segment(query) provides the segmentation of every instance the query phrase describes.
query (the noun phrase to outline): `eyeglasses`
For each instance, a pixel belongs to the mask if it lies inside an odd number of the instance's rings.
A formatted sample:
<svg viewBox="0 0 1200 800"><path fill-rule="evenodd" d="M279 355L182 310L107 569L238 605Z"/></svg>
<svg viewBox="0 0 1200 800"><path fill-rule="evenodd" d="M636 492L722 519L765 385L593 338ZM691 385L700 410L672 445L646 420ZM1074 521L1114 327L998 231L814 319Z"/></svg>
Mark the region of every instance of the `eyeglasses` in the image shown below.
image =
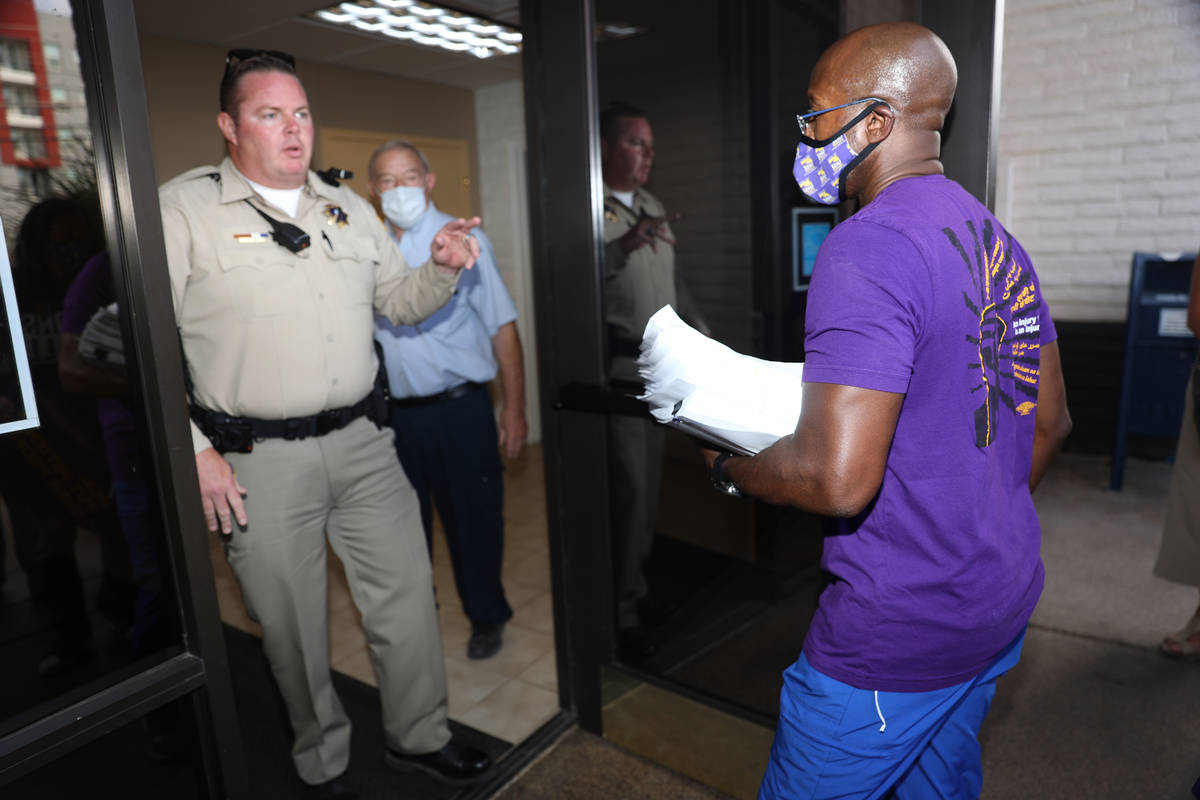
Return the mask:
<svg viewBox="0 0 1200 800"><path fill-rule="evenodd" d="M282 51L265 49L241 48L227 51L225 74L229 73L236 63L256 58L267 57L277 59L285 63L294 71L295 67L295 59L293 55Z"/></svg>
<svg viewBox="0 0 1200 800"><path fill-rule="evenodd" d="M808 135L809 129L809 120L821 115L837 110L867 102L886 103L886 101L876 97L867 97L855 100L833 107L816 111L812 111L795 116L800 129L801 135Z"/></svg>

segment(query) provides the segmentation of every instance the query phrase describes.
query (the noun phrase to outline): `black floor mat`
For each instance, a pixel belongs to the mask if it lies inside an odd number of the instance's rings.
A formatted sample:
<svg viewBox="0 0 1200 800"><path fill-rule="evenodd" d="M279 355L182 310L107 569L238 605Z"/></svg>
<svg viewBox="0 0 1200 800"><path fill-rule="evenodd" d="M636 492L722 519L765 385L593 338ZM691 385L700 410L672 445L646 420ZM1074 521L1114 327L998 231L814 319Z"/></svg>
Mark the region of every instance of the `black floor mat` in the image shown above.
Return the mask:
<svg viewBox="0 0 1200 800"><path fill-rule="evenodd" d="M282 700L276 688L259 640L254 636L226 627L225 635L242 733L246 764L253 796L274 798L299 795L304 788L295 773L290 755L291 735ZM462 793L422 776L400 775L386 769L383 762L384 742L378 693L375 688L349 677L334 672L334 685L346 711L353 721L351 774L361 793L362 800L390 798L420 800L448 800ZM451 728L456 741L484 750L496 761L512 746L508 743L452 721Z"/></svg>
<svg viewBox="0 0 1200 800"><path fill-rule="evenodd" d="M119 797L123 800L202 800L205 796L200 756L191 733L185 734L184 753L166 764L151 759L150 740L141 719L130 723L0 788L3 800L57 800L61 798ZM257 638L226 626L225 636L241 735L241 747L252 797L277 800L303 797L305 788L296 775L290 755L291 735L283 704ZM364 800L451 800L463 793L421 776L395 774L383 765L384 742L377 689L335 672L333 683L353 723L351 772ZM511 749L511 744L452 721L450 725L456 740L489 753L495 762ZM179 730L194 731L190 702L180 702Z"/></svg>

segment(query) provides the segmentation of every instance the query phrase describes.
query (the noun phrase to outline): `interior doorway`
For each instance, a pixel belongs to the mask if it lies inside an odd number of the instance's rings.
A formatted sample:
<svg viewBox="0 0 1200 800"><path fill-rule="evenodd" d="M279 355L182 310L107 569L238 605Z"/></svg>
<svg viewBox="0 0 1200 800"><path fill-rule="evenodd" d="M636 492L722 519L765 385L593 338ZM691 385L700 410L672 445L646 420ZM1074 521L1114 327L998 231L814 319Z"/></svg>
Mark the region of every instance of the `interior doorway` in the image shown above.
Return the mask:
<svg viewBox="0 0 1200 800"><path fill-rule="evenodd" d="M406 140L416 146L428 160L432 171L438 176L432 198L439 209L456 217L469 217L475 214L472 190L470 143L466 138L449 138L326 127L321 126L318 133L319 143L317 152L324 168L334 166L351 170L355 174L344 182L363 197L369 197L366 167L371 156L380 145L396 139Z"/></svg>

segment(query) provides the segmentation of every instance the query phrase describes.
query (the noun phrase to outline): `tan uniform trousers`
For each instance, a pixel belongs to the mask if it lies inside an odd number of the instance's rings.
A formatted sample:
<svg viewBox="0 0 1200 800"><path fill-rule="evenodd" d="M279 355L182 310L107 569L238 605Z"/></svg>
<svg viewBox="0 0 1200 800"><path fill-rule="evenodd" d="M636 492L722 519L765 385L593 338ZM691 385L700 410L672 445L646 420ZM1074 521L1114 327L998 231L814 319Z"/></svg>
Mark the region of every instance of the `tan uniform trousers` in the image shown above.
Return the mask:
<svg viewBox="0 0 1200 800"><path fill-rule="evenodd" d="M256 444L252 453L226 454L246 492L247 530L236 529L226 545L226 557L240 585L248 613L263 626L263 646L287 708L294 734L293 759L301 780L313 785L336 777L349 766L351 724L333 688L330 675L326 537L344 565L353 599L360 611L380 690L385 737L388 747L413 754L437 751L449 741L444 663L432 587L431 569L415 493L396 459L392 431L360 418L344 428L321 437L292 441L269 439Z"/></svg>
<svg viewBox="0 0 1200 800"><path fill-rule="evenodd" d="M643 570L644 563L652 551L657 517L665 439L665 427L649 419L614 415L608 418L610 446L609 470L613 552L618 629L637 627L640 621L637 604L647 593L648 589Z"/></svg>

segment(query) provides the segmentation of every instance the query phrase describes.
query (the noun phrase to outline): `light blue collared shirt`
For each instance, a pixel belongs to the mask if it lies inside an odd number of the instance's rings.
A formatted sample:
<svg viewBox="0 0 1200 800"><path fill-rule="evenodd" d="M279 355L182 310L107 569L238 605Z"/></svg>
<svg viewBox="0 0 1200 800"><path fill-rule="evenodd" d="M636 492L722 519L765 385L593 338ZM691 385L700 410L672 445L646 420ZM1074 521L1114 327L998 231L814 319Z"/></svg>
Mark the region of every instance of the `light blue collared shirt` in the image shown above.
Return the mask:
<svg viewBox="0 0 1200 800"><path fill-rule="evenodd" d="M417 325L392 325L385 317L375 316L376 338L383 346L391 394L395 398L417 397L435 394L467 382L486 383L497 375L492 339L502 326L517 319L517 312L498 272L490 240L479 227L471 231L479 243L480 255L472 269L463 272L454 295L446 305ZM439 211L431 201L423 214L397 243L410 267L418 268L429 259L433 238L445 224L456 218Z"/></svg>

